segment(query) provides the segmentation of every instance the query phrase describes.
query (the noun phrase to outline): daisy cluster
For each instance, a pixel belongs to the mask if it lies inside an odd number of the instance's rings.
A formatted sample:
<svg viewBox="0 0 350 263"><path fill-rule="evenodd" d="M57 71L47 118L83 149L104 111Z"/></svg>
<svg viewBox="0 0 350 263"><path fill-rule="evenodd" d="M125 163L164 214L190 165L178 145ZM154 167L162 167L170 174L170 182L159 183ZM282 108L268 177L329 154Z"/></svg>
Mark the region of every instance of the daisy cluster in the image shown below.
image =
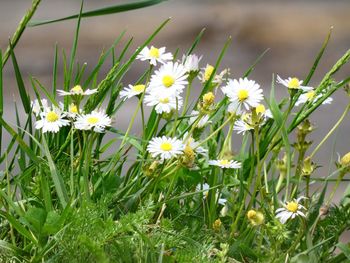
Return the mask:
<svg viewBox="0 0 350 263"><path fill-rule="evenodd" d="M44 133L50 132L57 133L63 127L72 125L75 129L82 130L89 130L100 133L104 132L107 127L111 126L111 118L101 109L96 109L89 113L86 113L78 106L84 96L90 95L96 93L98 89L89 89L83 90L80 85L76 85L69 91L57 90L59 96L71 96L72 103L68 105L68 109L66 111L63 103L57 103L50 105L46 99L36 100L32 101L31 105L33 114L36 116L35 128L40 130Z"/></svg>
<svg viewBox="0 0 350 263"><path fill-rule="evenodd" d="M183 92L197 76L202 83L210 82L212 92L205 94L197 106L197 110L192 110L188 123L189 127L193 125L197 128L202 128L210 122L210 115L217 90L222 85L221 90L227 98L229 102L227 112L236 116L233 120L234 124L233 130L240 134L244 134L249 131L260 127L265 124L268 119L273 117L271 111L263 104L264 98L263 91L258 83L247 78L232 79L227 77L230 71L227 68L217 75L214 67L208 64L203 68L198 67L202 58L194 54L187 55L183 55L182 59L176 61L172 53L166 51L166 47L158 48L152 46L143 48L137 58L142 61L148 61L152 69L158 66L148 82L144 84L138 83L134 85L130 84L121 91L120 95L123 100L129 99L136 96L147 106L153 107L156 113L165 117L177 112L184 106L186 111L186 105L184 105ZM172 138L164 136L151 139L148 146L148 150L152 157L161 159L162 161L183 155L186 147L185 139ZM284 85L291 91L298 92L298 99L295 103L296 106L309 102L315 102L321 98L323 94L317 94L312 87L304 86L302 81L295 77L290 77L286 80L277 75L277 83ZM233 160L225 159L221 159L215 160L210 160L207 164L218 166L222 168L240 168L240 163ZM323 100L323 104L331 103L332 99Z"/></svg>
<svg viewBox="0 0 350 263"><path fill-rule="evenodd" d="M215 68L207 63L206 68L200 69L199 64L202 58L194 54L187 55L183 55L181 60L175 62L174 57L171 53L167 53L165 47L159 48L152 46L143 49L136 58L142 61L148 61L152 68L159 65L150 79L149 83L141 84L129 85L123 89L120 94L121 98L125 100L137 96L141 99L146 106L154 107L157 114L164 115L179 111L184 106L183 91L195 77L198 77L203 84L210 80L216 85L220 85L223 81L224 77L229 73L227 69L218 74L214 74ZM207 150L199 146L198 142L193 139L191 134L185 133L182 139L167 137L165 136L153 138L149 143L147 149L153 158L157 158L163 161L182 156L184 156L185 162L193 164L191 158L198 154L206 156ZM200 130L210 123L208 114L203 114L199 111L193 110L190 114L188 122L189 126L194 125ZM218 166L222 168L240 168L240 163L236 161L224 159L220 160L209 160L208 164ZM212 103L215 97L211 92L203 96L203 103L208 106Z"/></svg>

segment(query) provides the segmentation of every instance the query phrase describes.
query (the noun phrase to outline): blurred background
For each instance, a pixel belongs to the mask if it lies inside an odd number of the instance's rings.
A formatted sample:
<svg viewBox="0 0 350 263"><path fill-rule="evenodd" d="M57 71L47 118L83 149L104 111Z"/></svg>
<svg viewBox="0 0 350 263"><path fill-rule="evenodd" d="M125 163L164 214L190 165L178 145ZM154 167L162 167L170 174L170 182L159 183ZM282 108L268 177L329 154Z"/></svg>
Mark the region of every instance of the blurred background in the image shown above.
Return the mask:
<svg viewBox="0 0 350 263"><path fill-rule="evenodd" d="M232 42L222 63L222 68L227 67L231 68L231 78L240 77L243 73L263 51L269 48L268 52L249 77L260 83L268 96L273 72L285 77L295 76L301 79L305 78L330 28L333 27L332 37L323 59L311 83L315 85L345 51L350 48L350 1L346 0L321 1L317 0L297 1L239 0L170 0L159 5L123 13L101 17L83 19L82 23L77 56L79 62L87 62L90 69L96 64L101 51L108 48L123 30L127 31L124 42L134 36L133 50L145 40L154 29L170 16L171 21L152 43L156 46L166 46L168 51L174 52L178 47L183 52L190 47L193 41L202 28L206 28L205 34L195 53L204 55L202 62L203 67L208 63L214 64L220 51L228 37L232 36ZM27 28L15 51L22 72L26 79L27 89L32 91L28 81L30 75L35 76L46 86L50 86L55 42L61 48L69 52L73 39L76 21L70 21L35 27ZM0 0L0 46L3 51L24 13L30 6L30 0ZM344 92L340 89L334 97L335 101L332 105L322 107L310 118L317 127L312 138L317 143L321 140L338 119L348 102ZM58 18L79 12L80 0L43 0L33 19L51 19ZM19 100L12 64L8 62L4 74L5 92L7 105L5 115L7 121L14 123L14 113L13 100ZM338 139L334 149L341 155L350 151L350 119L348 116L336 135ZM321 176L326 176L335 136L324 145L315 158L323 167L316 171ZM135 101L131 101L117 114L115 125L122 129L126 129ZM85 0L84 11L127 2L114 0ZM131 83L146 67L145 63L135 63L124 84ZM348 65L335 76L340 80L350 75L350 66ZM278 87L278 97L286 96L287 92L282 87ZM106 73L109 69L108 65L102 70ZM60 69L60 80L62 84L62 69ZM138 126L133 131L137 132Z"/></svg>

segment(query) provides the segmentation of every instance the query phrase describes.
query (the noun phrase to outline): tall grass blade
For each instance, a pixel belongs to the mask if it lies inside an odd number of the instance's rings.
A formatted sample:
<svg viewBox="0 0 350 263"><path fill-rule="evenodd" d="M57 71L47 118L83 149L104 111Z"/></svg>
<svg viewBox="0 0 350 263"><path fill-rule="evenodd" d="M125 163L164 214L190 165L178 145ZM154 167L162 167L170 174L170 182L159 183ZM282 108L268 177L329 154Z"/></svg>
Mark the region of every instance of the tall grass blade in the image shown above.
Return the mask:
<svg viewBox="0 0 350 263"><path fill-rule="evenodd" d="M81 13L81 17L89 17L100 16L118 13L146 7L158 4L167 0L145 0L147 1L143 1L137 2L111 6L99 9L93 10L87 12ZM36 26L48 24L67 20L75 19L79 17L79 14L77 14L53 20L39 21L33 21L29 23L29 26Z"/></svg>

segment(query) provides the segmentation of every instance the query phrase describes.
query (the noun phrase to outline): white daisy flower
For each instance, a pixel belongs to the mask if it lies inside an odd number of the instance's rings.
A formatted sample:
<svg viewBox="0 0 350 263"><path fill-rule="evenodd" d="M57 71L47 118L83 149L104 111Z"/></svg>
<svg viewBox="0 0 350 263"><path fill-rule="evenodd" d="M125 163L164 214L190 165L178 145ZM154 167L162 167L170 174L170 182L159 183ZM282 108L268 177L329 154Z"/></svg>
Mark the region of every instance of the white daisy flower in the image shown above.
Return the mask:
<svg viewBox="0 0 350 263"><path fill-rule="evenodd" d="M78 96L76 95L82 96L89 95L93 94L97 92L97 89L91 89L93 90L88 89L84 91L80 85L75 85L69 92L62 90L57 90L59 96L68 96L66 95L74 96Z"/></svg>
<svg viewBox="0 0 350 263"><path fill-rule="evenodd" d="M233 79L235 80L229 79L228 84L222 88L223 93L228 97L232 105L230 107L239 111L241 110L241 106L244 106L245 109L248 110L252 107L258 106L260 102L263 98L262 90L259 84L252 80L244 79L240 78L239 80Z"/></svg>
<svg viewBox="0 0 350 263"><path fill-rule="evenodd" d="M202 148L204 147L198 147L199 143L192 138L192 136L188 136L188 132L186 132L183 137L183 143L185 146L189 146L195 152L199 154L206 155L208 151L209 150Z"/></svg>
<svg viewBox="0 0 350 263"><path fill-rule="evenodd" d="M221 160L209 160L208 163L209 165L218 166L222 168L228 168L237 169L241 168L241 163L236 161L224 159L219 159Z"/></svg>
<svg viewBox="0 0 350 263"><path fill-rule="evenodd" d="M152 155L153 158L158 157L162 160L170 159L177 156L178 155L182 154L184 147L183 143L179 140L175 138L169 138L165 136L161 136L163 137L156 137L152 139L149 143L147 147L147 151Z"/></svg>
<svg viewBox="0 0 350 263"><path fill-rule="evenodd" d="M31 101L31 105L32 111L37 118L43 110L44 109L48 108L48 101L45 99L41 99L39 104L39 100L37 99L33 100L35 101ZM41 106L40 104L41 102Z"/></svg>
<svg viewBox="0 0 350 263"><path fill-rule="evenodd" d="M78 115L75 122L74 123L75 128L79 130L92 130L96 132L101 133L105 131L105 128L111 126L111 118L106 114L104 110L99 110L101 111L92 111L91 113Z"/></svg>
<svg viewBox="0 0 350 263"><path fill-rule="evenodd" d="M303 199L305 199L306 198L302 196L297 199L295 199L292 201L285 204L283 204L283 208L280 208L276 210L276 218L279 219L282 224L284 224L286 223L288 219L292 218L293 219L297 216L306 217L304 213L300 210L306 210L306 208L300 204L298 203Z"/></svg>
<svg viewBox="0 0 350 263"><path fill-rule="evenodd" d="M70 121L63 118L67 115L62 112L60 108L53 106L52 107L48 107L43 110L40 114L40 120L36 121L35 126L36 129L42 129L43 134L44 133L49 132L57 133L61 127L66 126L70 124Z"/></svg>
<svg viewBox="0 0 350 263"><path fill-rule="evenodd" d="M273 118L273 116L270 110L265 108L266 107L262 104L260 104L256 106L255 109L256 114L258 114L259 116L259 114L263 116L265 120L271 118Z"/></svg>
<svg viewBox="0 0 350 263"><path fill-rule="evenodd" d="M209 123L210 123L209 119L209 115L203 115L198 122L196 127L198 128L202 128L208 124ZM193 123L197 120L199 113L199 111L193 110L190 114L191 117L189 119L189 125L195 124Z"/></svg>
<svg viewBox="0 0 350 263"><path fill-rule="evenodd" d="M208 197L210 186L206 183L202 184L198 184L196 187L196 191L203 191L203 199L206 199ZM225 205L227 201L227 199L223 198L219 198L218 200L218 204ZM216 198L218 198L218 194L216 194Z"/></svg>
<svg viewBox="0 0 350 263"><path fill-rule="evenodd" d="M151 78L149 89L149 94L156 94L156 93L172 95L173 94L177 96L180 94L188 83L186 70L182 64L170 62L163 65L159 70L155 71L155 73Z"/></svg>
<svg viewBox="0 0 350 263"><path fill-rule="evenodd" d="M144 102L147 106L151 106L151 107L155 106L155 109L158 114L166 113L170 113L172 110L176 110L177 107L178 111L182 106L183 102L182 97L176 97L172 95L156 93L154 94L149 94L144 97Z"/></svg>
<svg viewBox="0 0 350 263"><path fill-rule="evenodd" d="M142 84L134 85L130 85L129 83L128 87L124 87L124 89L120 92L120 96L124 101L140 94L144 92L146 87Z"/></svg>
<svg viewBox="0 0 350 263"><path fill-rule="evenodd" d="M294 77L290 77L287 79L282 79L278 74L277 76L277 83L279 83L283 85L289 89L301 89L304 91L308 91L312 90L312 87L304 86L302 86L303 81L298 79L299 78Z"/></svg>
<svg viewBox="0 0 350 263"><path fill-rule="evenodd" d="M202 70L204 71L200 72L199 76L198 76L202 83L204 83L208 81L213 73L215 68L212 65L208 64L207 64L205 68L202 68ZM220 74L215 75L212 80L212 81L214 84L218 84L220 85L223 81L224 77L228 75L229 73L229 69L224 69L224 70L220 72Z"/></svg>
<svg viewBox="0 0 350 263"><path fill-rule="evenodd" d="M160 64L164 64L173 59L173 55L170 53L165 53L166 47L158 48L151 46L151 48L145 47L143 49L136 58L137 59L141 59L139 60L144 61L149 60L150 64L156 66L158 61Z"/></svg>
<svg viewBox="0 0 350 263"><path fill-rule="evenodd" d="M238 134L241 134L242 132L243 136L246 132L254 129L254 127L249 124L245 121L241 119L240 119L236 121L234 125L233 130L237 131Z"/></svg>
<svg viewBox="0 0 350 263"><path fill-rule="evenodd" d="M316 92L313 90L311 90L307 92L300 95L296 103L295 102L295 106L300 106L298 105L303 104L310 101L311 103L315 102L321 98L322 96L322 94L316 95ZM332 103L333 99L334 98L329 97L322 102L323 105L330 104Z"/></svg>
<svg viewBox="0 0 350 263"><path fill-rule="evenodd" d="M182 60L182 62L181 62L184 66L187 72L195 72L199 70L199 63L202 58L202 56L200 57L194 54L191 54L187 56L185 55L183 55Z"/></svg>
<svg viewBox="0 0 350 263"><path fill-rule="evenodd" d="M73 103L72 103L68 106L68 110L67 115L68 117L73 119L76 118L76 117L79 113L78 107ZM80 111L81 113L81 110Z"/></svg>

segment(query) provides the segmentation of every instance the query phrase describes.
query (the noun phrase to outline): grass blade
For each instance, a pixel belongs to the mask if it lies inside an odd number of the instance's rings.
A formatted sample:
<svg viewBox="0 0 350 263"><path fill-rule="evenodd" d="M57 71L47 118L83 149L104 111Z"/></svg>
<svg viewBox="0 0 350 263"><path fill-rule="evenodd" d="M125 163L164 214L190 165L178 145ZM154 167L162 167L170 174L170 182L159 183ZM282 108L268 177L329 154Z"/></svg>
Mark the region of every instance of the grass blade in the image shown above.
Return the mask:
<svg viewBox="0 0 350 263"><path fill-rule="evenodd" d="M29 114L30 110L30 102L29 97L26 91L22 76L16 59L15 55L12 48L11 47L10 52L11 56L13 65L15 72L16 79L19 92L24 109L27 114Z"/></svg>
<svg viewBox="0 0 350 263"><path fill-rule="evenodd" d="M145 1L140 1L140 2L124 4L111 6L99 9L89 11L82 13L81 12L81 17L89 17L100 16L118 13L146 7L158 4L167 0L149 0ZM36 26L48 24L67 20L75 19L79 17L79 14L77 14L53 20L39 21L34 21L30 23L29 22L29 26Z"/></svg>

